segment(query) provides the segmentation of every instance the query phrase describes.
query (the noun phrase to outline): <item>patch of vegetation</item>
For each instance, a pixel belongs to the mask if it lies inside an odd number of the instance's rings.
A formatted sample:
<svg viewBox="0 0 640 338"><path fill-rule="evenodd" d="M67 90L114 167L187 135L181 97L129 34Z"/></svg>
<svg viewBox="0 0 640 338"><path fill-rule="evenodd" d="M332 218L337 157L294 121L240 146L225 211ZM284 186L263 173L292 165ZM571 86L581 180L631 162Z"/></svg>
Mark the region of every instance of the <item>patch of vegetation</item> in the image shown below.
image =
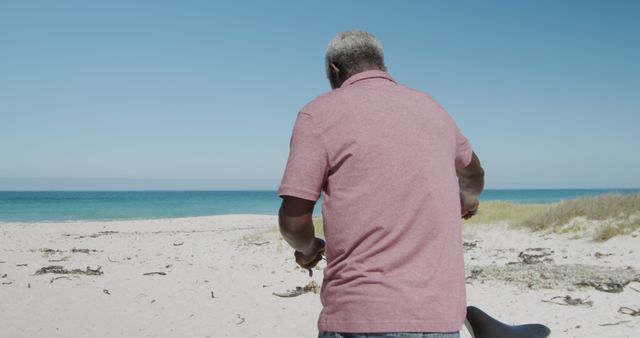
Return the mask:
<svg viewBox="0 0 640 338"><path fill-rule="evenodd" d="M315 229L315 233L316 237L319 237L324 238L323 224L323 220L322 217L316 217L318 218L313 218L313 221Z"/></svg>
<svg viewBox="0 0 640 338"><path fill-rule="evenodd" d="M568 200L552 205L545 212L533 214L523 222L524 226L537 230L542 230L566 224L571 220L577 217L583 217L590 220L597 220L602 221L615 219L626 220L635 215L640 214L640 194L632 195L610 194L596 196L575 198L577 199Z"/></svg>
<svg viewBox="0 0 640 338"><path fill-rule="evenodd" d="M605 226L597 231L595 235L594 234L594 239L600 241L605 241L616 236L629 234L640 228L640 219L634 219L636 220L624 221L617 224L613 224Z"/></svg>
<svg viewBox="0 0 640 338"><path fill-rule="evenodd" d="M481 203L478 214L463 224L505 222L513 226L524 227L536 231L547 231L555 233L576 233L584 230L585 226L600 227L595 229L594 240L604 241L619 235L629 234L640 228L640 194L629 195L617 194L606 194L597 196L581 197L552 204L523 204L495 201ZM572 224L577 219L585 219L584 226L578 223Z"/></svg>
<svg viewBox="0 0 640 338"><path fill-rule="evenodd" d="M500 201L491 201L487 202L481 202L477 214L469 220L464 221L464 224L472 224L476 223L487 224L505 221L511 224L517 224L521 223L534 214L542 212L550 207L549 205L541 204L523 204Z"/></svg>

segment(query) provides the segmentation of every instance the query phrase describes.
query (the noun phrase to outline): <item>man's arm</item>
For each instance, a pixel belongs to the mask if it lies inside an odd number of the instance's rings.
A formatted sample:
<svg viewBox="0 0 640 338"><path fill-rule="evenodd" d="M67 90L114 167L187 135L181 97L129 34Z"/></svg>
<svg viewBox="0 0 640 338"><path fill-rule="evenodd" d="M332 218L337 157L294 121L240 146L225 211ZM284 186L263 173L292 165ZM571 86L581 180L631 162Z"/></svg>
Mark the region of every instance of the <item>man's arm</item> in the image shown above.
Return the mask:
<svg viewBox="0 0 640 338"><path fill-rule="evenodd" d="M315 236L315 231L312 220L312 213L314 208L315 202L308 200L291 196L283 196L283 200L279 212L279 224L280 232L287 243L293 247L296 251L300 251L304 254L310 254L312 249Z"/></svg>
<svg viewBox="0 0 640 338"><path fill-rule="evenodd" d="M479 204L477 197L483 190L484 186L484 171L476 154L472 151L472 158L469 164L465 167L456 171L458 178L460 189L461 215L463 219L468 219L474 216L477 212Z"/></svg>
<svg viewBox="0 0 640 338"><path fill-rule="evenodd" d="M483 191L484 185L484 171L476 154L472 151L472 158L469 164L465 168L459 169L456 172L459 180L459 184L461 192L462 192L478 196Z"/></svg>

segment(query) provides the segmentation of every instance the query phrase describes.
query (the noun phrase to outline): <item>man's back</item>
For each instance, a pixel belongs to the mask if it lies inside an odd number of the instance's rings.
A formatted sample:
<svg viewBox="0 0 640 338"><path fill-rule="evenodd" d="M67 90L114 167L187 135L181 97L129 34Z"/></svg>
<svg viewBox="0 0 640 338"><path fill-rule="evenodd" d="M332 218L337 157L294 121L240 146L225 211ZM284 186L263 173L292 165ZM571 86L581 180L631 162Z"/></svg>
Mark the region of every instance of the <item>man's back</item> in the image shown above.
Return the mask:
<svg viewBox="0 0 640 338"><path fill-rule="evenodd" d="M302 169L292 167L304 159L289 162L277 194L312 199L321 188L327 265L325 269L321 295L323 307L318 324L321 331L355 332L382 332L403 331L426 332L450 332L459 330L464 320L466 308L460 214L460 198L457 184L456 169L465 167L471 160L472 149L447 112L427 95L398 84L383 70L370 70L350 76L339 88L317 98L302 109L298 116L292 137L292 153L308 156L307 162L319 164Z"/></svg>

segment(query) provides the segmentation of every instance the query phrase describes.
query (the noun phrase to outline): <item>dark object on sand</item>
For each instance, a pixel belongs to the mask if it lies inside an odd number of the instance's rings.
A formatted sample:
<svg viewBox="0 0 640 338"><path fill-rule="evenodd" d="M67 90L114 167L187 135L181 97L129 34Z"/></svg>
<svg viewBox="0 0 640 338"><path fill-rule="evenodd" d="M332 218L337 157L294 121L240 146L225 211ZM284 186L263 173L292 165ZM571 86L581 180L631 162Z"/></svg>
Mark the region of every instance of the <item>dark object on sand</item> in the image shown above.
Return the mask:
<svg viewBox="0 0 640 338"><path fill-rule="evenodd" d="M166 275L166 273L164 272L148 272L146 273L142 274L144 275Z"/></svg>
<svg viewBox="0 0 640 338"><path fill-rule="evenodd" d="M311 292L316 293L316 294L320 292L320 286L314 281L312 281L303 287L298 286L293 290L288 290L287 292L277 293L279 292L275 292L271 293L275 296L282 297L294 297L299 296L303 294Z"/></svg>
<svg viewBox="0 0 640 338"><path fill-rule="evenodd" d="M619 293L623 291L625 286L633 280L629 280L622 282L617 282L612 280L609 282L602 282L586 281L575 284L578 286L590 286L594 288L599 291L613 293Z"/></svg>
<svg viewBox="0 0 640 338"><path fill-rule="evenodd" d="M468 323L468 328L474 338L544 338L550 336L550 330L547 326L540 324L508 325L493 318L481 310L472 306L468 306L466 319Z"/></svg>
<svg viewBox="0 0 640 338"><path fill-rule="evenodd" d="M620 313L632 316L640 316L640 308L637 310L627 307L620 307L618 311Z"/></svg>
<svg viewBox="0 0 640 338"><path fill-rule="evenodd" d="M43 267L35 272L36 275L47 274L45 273L66 274L74 274L97 275L101 275L105 272L101 271L100 265L97 269L92 269L87 266L85 270L78 269L68 270L61 266L55 266L51 266Z"/></svg>
<svg viewBox="0 0 640 338"><path fill-rule="evenodd" d="M564 296L559 296L553 297L549 300L541 300L544 302L561 305L566 305L575 306L582 305L589 306L589 307L593 306L593 301L587 299L590 297L586 297L585 299L578 298L574 298L568 295ZM560 299L563 301L556 301L556 299Z"/></svg>

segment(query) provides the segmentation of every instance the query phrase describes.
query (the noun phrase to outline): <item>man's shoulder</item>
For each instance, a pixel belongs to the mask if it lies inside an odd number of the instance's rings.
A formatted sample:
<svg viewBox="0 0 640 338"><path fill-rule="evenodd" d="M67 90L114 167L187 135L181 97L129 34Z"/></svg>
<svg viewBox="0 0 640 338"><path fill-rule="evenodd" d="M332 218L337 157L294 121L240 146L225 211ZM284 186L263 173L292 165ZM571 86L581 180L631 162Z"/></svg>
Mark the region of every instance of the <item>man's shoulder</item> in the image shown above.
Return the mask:
<svg viewBox="0 0 640 338"><path fill-rule="evenodd" d="M321 111L324 111L331 108L346 102L348 94L345 90L345 88L337 88L330 91L323 93L319 95L315 98L302 107L301 111L312 116L316 114Z"/></svg>
<svg viewBox="0 0 640 338"><path fill-rule="evenodd" d="M301 111L311 116L320 115L327 116L326 112L334 110L338 107L347 107L355 103L362 104L355 97L362 93L356 89L358 88L342 87L325 92L319 95L301 108ZM416 100L423 102L428 101L434 103L439 106L435 100L431 96L428 92L412 88L402 84L397 84L389 94L392 95L401 95L402 98L406 99L410 97L412 98L409 100Z"/></svg>

